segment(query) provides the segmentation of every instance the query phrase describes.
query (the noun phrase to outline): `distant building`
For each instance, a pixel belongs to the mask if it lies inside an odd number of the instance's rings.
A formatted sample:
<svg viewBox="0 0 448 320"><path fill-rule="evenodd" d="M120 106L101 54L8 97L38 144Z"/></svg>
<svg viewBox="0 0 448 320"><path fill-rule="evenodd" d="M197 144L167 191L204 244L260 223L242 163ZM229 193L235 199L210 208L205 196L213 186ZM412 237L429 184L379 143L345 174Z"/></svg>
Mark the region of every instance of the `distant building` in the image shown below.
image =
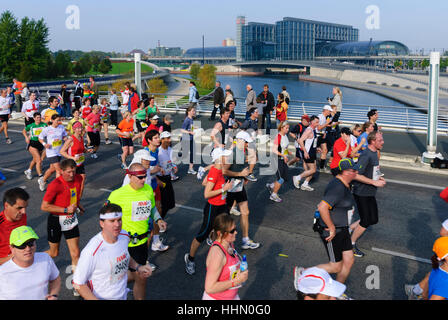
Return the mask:
<svg viewBox="0 0 448 320"><path fill-rule="evenodd" d="M142 57L147 56L147 52L146 54L143 50L139 49L135 49L128 53L129 56L133 56L135 52L136 53L140 53Z"/></svg>
<svg viewBox="0 0 448 320"><path fill-rule="evenodd" d="M184 51L179 47L169 47L159 46L157 47L149 50L148 54L152 57L179 57L183 55Z"/></svg>
<svg viewBox="0 0 448 320"><path fill-rule="evenodd" d="M202 47L198 48L191 48L185 51L183 57L188 58L202 58L204 54L204 58L235 58L236 56L236 48L235 46L231 47L227 46L228 47L206 47L205 46L204 51Z"/></svg>
<svg viewBox="0 0 448 320"><path fill-rule="evenodd" d="M230 47L236 46L236 44L235 40L230 38L226 38L226 39L222 41L222 45L225 47L227 47L232 46Z"/></svg>

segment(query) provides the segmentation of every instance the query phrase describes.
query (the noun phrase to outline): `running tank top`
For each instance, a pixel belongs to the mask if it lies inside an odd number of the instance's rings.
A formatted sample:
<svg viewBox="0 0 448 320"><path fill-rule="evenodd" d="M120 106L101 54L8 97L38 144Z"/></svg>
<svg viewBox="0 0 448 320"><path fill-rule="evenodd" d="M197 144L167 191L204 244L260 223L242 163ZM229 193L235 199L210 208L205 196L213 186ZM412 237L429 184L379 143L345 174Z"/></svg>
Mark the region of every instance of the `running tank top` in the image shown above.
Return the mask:
<svg viewBox="0 0 448 320"><path fill-rule="evenodd" d="M313 134L313 138L307 139L305 140L304 145L306 150L308 154L312 154L316 149L317 147L317 143L316 134L315 130L310 127L309 127L305 130L311 130Z"/></svg>
<svg viewBox="0 0 448 320"><path fill-rule="evenodd" d="M226 131L229 127L227 123L224 123L220 118L219 122L220 122L222 126L222 130L220 131L221 135L221 143L225 145L227 144L226 137Z"/></svg>
<svg viewBox="0 0 448 320"><path fill-rule="evenodd" d="M279 134L277 136L278 152L282 154L283 155L288 155L288 148L289 140L287 136L288 135L281 136L283 135Z"/></svg>
<svg viewBox="0 0 448 320"><path fill-rule="evenodd" d="M68 154L77 158L77 160L75 160L77 166L81 166L84 162L85 161L85 157L84 152L85 152L84 141L82 137L81 136L81 140L79 140L73 135L72 134L73 144L68 150Z"/></svg>
<svg viewBox="0 0 448 320"><path fill-rule="evenodd" d="M226 263L223 267L220 275L217 281L226 281L234 279L236 276L237 272L240 268L240 261L237 255L230 255L219 242L215 241L212 246L219 246L225 255L226 257ZM238 288L231 288L222 292L213 294L209 294L210 297L217 300L233 300L238 293Z"/></svg>

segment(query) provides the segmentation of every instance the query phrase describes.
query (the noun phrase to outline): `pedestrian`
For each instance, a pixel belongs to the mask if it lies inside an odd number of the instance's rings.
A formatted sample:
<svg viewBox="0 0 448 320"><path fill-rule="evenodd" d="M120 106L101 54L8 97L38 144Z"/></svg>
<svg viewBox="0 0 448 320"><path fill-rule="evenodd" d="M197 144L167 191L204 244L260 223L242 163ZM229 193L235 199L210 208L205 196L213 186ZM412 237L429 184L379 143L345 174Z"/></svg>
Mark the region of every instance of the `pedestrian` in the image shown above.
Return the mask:
<svg viewBox="0 0 448 320"><path fill-rule="evenodd" d="M174 121L171 115L170 114L166 114L163 118L162 128L162 132L170 132L170 134L172 130L171 126Z"/></svg>
<svg viewBox="0 0 448 320"><path fill-rule="evenodd" d="M0 214L0 266L13 257L12 256L12 252L10 246L10 234L15 228L27 225L27 215L26 213L30 196L24 189L16 187L5 191L2 202L3 204L3 210Z"/></svg>
<svg viewBox="0 0 448 320"><path fill-rule="evenodd" d="M110 93L111 94L109 99L110 111L111 122L111 126L113 126L116 128L118 125L118 114L119 102L118 98L116 94L116 90L111 88Z"/></svg>
<svg viewBox="0 0 448 320"><path fill-rule="evenodd" d="M351 145L353 157L354 161L357 162L360 155L360 151L364 142L367 139L362 140L360 144L358 144L358 138L361 134L362 133L362 129L360 124L356 124L351 127L351 137L350 135L351 141Z"/></svg>
<svg viewBox="0 0 448 320"><path fill-rule="evenodd" d="M319 120L319 124L317 128L318 136L317 146L320 150L320 158L319 167L320 171L327 172L326 166L326 159L328 152L328 148L327 129L331 124L331 113L333 110L330 105L325 105L321 114L318 115Z"/></svg>
<svg viewBox="0 0 448 320"><path fill-rule="evenodd" d="M121 92L122 100L122 114L126 111L128 110L128 105L129 101L130 91L131 86L130 82L126 82L124 86L124 90L120 91ZM124 116L123 117L124 119Z"/></svg>
<svg viewBox="0 0 448 320"><path fill-rule="evenodd" d="M173 152L171 146L171 133L165 131L160 134L160 139L161 143L158 149L158 163L162 170L157 173L158 179L162 182L161 186L159 185L161 197L161 215L162 219L165 219L167 212L175 207L175 195L173 187L171 182L172 178L172 174L176 174L178 171L177 166L173 163L172 156Z"/></svg>
<svg viewBox="0 0 448 320"><path fill-rule="evenodd" d="M194 106L190 105L186 110L186 116L182 125L181 131L182 133L182 141L188 141L189 145L189 168L187 174L198 174L194 169L194 150L195 152L194 143L194 130L193 119L196 114L196 110ZM186 143L182 143L183 147Z"/></svg>
<svg viewBox="0 0 448 320"><path fill-rule="evenodd" d="M0 119L1 123L0 134L3 130L6 140L7 145L12 143L12 142L8 134L8 122L10 117L11 109L11 105L10 100L7 96L7 90L3 89L1 89L0 94Z"/></svg>
<svg viewBox="0 0 448 320"><path fill-rule="evenodd" d="M156 115L159 115L160 113L159 109L155 103L155 99L152 95L150 98L149 96L149 102L146 108L147 112L147 118L149 119Z"/></svg>
<svg viewBox="0 0 448 320"><path fill-rule="evenodd" d="M39 238L32 228L28 226L22 226L12 230L9 240L13 257L0 267L0 300L58 300L58 295L60 291L61 281L58 270L54 262L47 253L40 252L36 252L36 240Z"/></svg>
<svg viewBox="0 0 448 320"><path fill-rule="evenodd" d="M289 135L291 137L294 139L294 144L296 149L296 153L294 158L289 161L288 166L291 166L297 162L301 160L302 160L300 150L300 146L298 142L304 132L309 125L310 123L310 118L307 114L303 114L301 118L301 122L297 124L290 130Z"/></svg>
<svg viewBox="0 0 448 320"><path fill-rule="evenodd" d="M46 109L42 110L41 115L43 119L43 122L50 126L50 121L52 121L52 117L55 115L59 115L61 117L60 113L57 110L58 105L59 103L57 97L53 96L50 96L48 100L48 105L50 106Z"/></svg>
<svg viewBox="0 0 448 320"><path fill-rule="evenodd" d="M22 108L22 98L21 96L23 88L23 83L14 78L13 81L12 90L14 95L15 103L18 112L20 112Z"/></svg>
<svg viewBox="0 0 448 320"><path fill-rule="evenodd" d="M21 95L22 101L27 101L29 100L30 90L29 91L27 83L24 82L22 83L23 87Z"/></svg>
<svg viewBox="0 0 448 320"><path fill-rule="evenodd" d="M138 108L138 103L140 100L140 98L135 88L131 86L130 88L128 104L128 111L132 113Z"/></svg>
<svg viewBox="0 0 448 320"><path fill-rule="evenodd" d="M339 112L339 117L342 110L342 92L339 87L333 87L332 91L333 97L331 98L327 98L328 103L332 106L336 106L336 111Z"/></svg>
<svg viewBox="0 0 448 320"><path fill-rule="evenodd" d="M89 78L89 89L91 93L92 103L93 105L98 104L98 94L99 96L98 86L93 76L92 76L90 77Z"/></svg>
<svg viewBox="0 0 448 320"><path fill-rule="evenodd" d="M266 83L263 88L263 90L258 96L263 104L267 104L266 105L263 109L262 125L261 126L264 130L266 127L266 133L269 137L270 133L271 125L271 116L275 106L275 100L273 94L269 91L269 87Z"/></svg>
<svg viewBox="0 0 448 320"><path fill-rule="evenodd" d="M378 114L378 110L376 109L372 109L367 112L368 121L373 125L374 129L372 130L377 131L381 130L382 129L378 127L377 122L376 124L379 115Z"/></svg>
<svg viewBox="0 0 448 320"><path fill-rule="evenodd" d="M249 174L246 179L253 182L258 181L253 172L257 161L256 142L257 135L258 131L258 119L259 115L258 110L255 106L249 110L250 118L241 125L241 129L246 131L250 136L252 140L248 145L248 154Z"/></svg>
<svg viewBox="0 0 448 320"><path fill-rule="evenodd" d="M15 98L14 91L11 86L9 86L6 88L7 94L7 98L8 96L10 106L11 106L10 110L11 114L14 110L15 104ZM19 110L20 112L20 109Z"/></svg>
<svg viewBox="0 0 448 320"><path fill-rule="evenodd" d="M360 152L362 155L362 152L368 148L368 143L367 138L370 133L375 131L374 129L374 125L370 122L368 121L364 123L361 128L362 133L358 136L357 141L358 145L361 145Z"/></svg>
<svg viewBox="0 0 448 320"><path fill-rule="evenodd" d="M33 158L29 165L29 167L24 173L27 179L30 180L32 179L32 170L34 166L36 166L36 170L40 179L43 176L42 171L42 162L45 156L45 149L43 145L39 142L39 136L42 131L48 125L41 121L41 116L39 112L35 112L33 115L33 122L28 125L23 129L22 134L24 135L27 146L27 150L29 151Z"/></svg>
<svg viewBox="0 0 448 320"><path fill-rule="evenodd" d="M287 134L289 131L289 123L286 121L282 121L278 127L278 133L271 150L274 159L270 160L278 159L273 164L277 166L276 171L276 181L272 183L267 183L266 186L270 194L270 200L277 202L281 202L282 200L278 195L279 190L283 184L283 183L288 181L288 150L289 140Z"/></svg>
<svg viewBox="0 0 448 320"><path fill-rule="evenodd" d="M151 268L146 265L140 265L130 256L128 248L130 240L129 234L122 227L122 210L120 206L110 203L102 207L99 213L99 223L102 230L91 239L81 253L77 268L73 277L73 283L75 288L85 300L127 300L127 293L131 290L127 289L128 275L137 272L140 277L147 278L152 274Z"/></svg>
<svg viewBox="0 0 448 320"><path fill-rule="evenodd" d="M191 107L196 107L198 103L199 99L199 94L195 84L193 81L190 81L189 84L189 102Z"/></svg>
<svg viewBox="0 0 448 320"><path fill-rule="evenodd" d="M214 107L212 111L211 115L209 119L211 121L215 121L215 120L216 115L218 108L220 112L224 107L224 103L225 101L224 96L224 92L221 86L221 82L220 81L216 81L215 85L215 89L213 93L213 101Z"/></svg>
<svg viewBox="0 0 448 320"><path fill-rule="evenodd" d="M143 140L145 132L148 127L148 123L149 121L147 113L147 109L143 100L138 101L138 105L137 109L133 112L133 116L135 119L137 130L139 134L139 139Z"/></svg>
<svg viewBox="0 0 448 320"><path fill-rule="evenodd" d="M282 93L284 97L284 101L289 105L290 103L290 97L289 93L285 90L287 89L285 85L282 86L282 90L281 94Z"/></svg>
<svg viewBox="0 0 448 320"><path fill-rule="evenodd" d="M81 104L83 96L84 96L83 87L81 83L77 80L75 79L73 82L75 86L74 89L74 99L75 109L79 110L81 108Z"/></svg>
<svg viewBox="0 0 448 320"><path fill-rule="evenodd" d="M30 95L30 99L24 102L21 111L22 115L24 115L25 119L25 127L34 122L34 116L33 118L34 113L38 112L39 108L39 102L37 99L36 93L33 91Z"/></svg>
<svg viewBox="0 0 448 320"><path fill-rule="evenodd" d="M246 106L246 113L245 120L248 120L250 116L250 114L249 112L251 108L256 107L257 102L256 99L256 94L251 84L247 84L246 88L247 92L246 101L245 100Z"/></svg>
<svg viewBox="0 0 448 320"><path fill-rule="evenodd" d="M82 117L81 119L81 114L80 110L75 108L73 111L73 118L67 123L66 130L69 136L74 134L73 125L74 123L79 122L82 126L83 132L85 132L86 124L85 120Z"/></svg>
<svg viewBox="0 0 448 320"><path fill-rule="evenodd" d="M282 121L287 121L287 115L288 105L285 101L284 99L284 95L281 93L279 93L277 97L277 101L278 101L275 109L276 111L276 123L277 127Z"/></svg>
<svg viewBox="0 0 448 320"><path fill-rule="evenodd" d="M108 127L108 122L110 118L110 114L109 105L107 104L107 100L106 98L102 98L99 106L100 110L100 114L102 125L102 129L104 130L105 144L108 145L112 144L112 143L109 138ZM101 132L101 127L100 130Z"/></svg>
<svg viewBox="0 0 448 320"><path fill-rule="evenodd" d="M101 139L100 134L101 127L103 124L101 118L100 110L100 106L94 105L92 108L92 112L85 118L86 124L87 134L89 137L89 148L93 150L91 154L91 158L96 159L98 158L97 154L96 154L99 148Z"/></svg>
<svg viewBox="0 0 448 320"><path fill-rule="evenodd" d="M339 163L341 159L348 158L353 158L353 154L351 146L351 138L350 140L351 133L350 128L344 127L341 131L341 137L336 141L334 145L332 162L330 164L330 169L333 176L337 176L340 173L339 168Z"/></svg>
<svg viewBox="0 0 448 320"><path fill-rule="evenodd" d="M236 225L232 218L226 214L220 214L215 218L213 228L213 233L212 237L214 241L208 253L206 261L206 268L205 287L202 300L240 300L238 293L238 289L248 280L248 270L241 270L240 265L240 260L237 252L234 247L234 243L237 232Z"/></svg>
<svg viewBox="0 0 448 320"><path fill-rule="evenodd" d="M384 142L383 136L381 132L373 131L367 136L368 146L360 156L357 163L358 171L354 183L353 192L357 207L360 219L349 226L352 231L351 238L355 257L363 257L364 253L357 247L357 241L370 225L374 225L378 223L378 209L376 199L377 188L383 188L387 183L381 175L378 156L378 151L382 149Z"/></svg>
<svg viewBox="0 0 448 320"><path fill-rule="evenodd" d="M330 275L323 269L316 267L311 267L304 270L297 267L295 267L294 278L294 285L297 295L298 300L335 300L343 295L346 289L345 285L332 279Z"/></svg>
<svg viewBox="0 0 448 320"><path fill-rule="evenodd" d="M263 118L264 116L265 108L267 105L267 103L264 103L259 95L256 99L256 105L258 113L258 131L259 129L258 135L262 134L261 133L260 131L261 131L264 122Z"/></svg>
<svg viewBox="0 0 448 320"><path fill-rule="evenodd" d="M62 116L70 120L72 118L72 114L71 107L72 103L70 98L71 92L67 89L67 85L66 84L62 84L61 86L61 90L60 95L62 98L61 104L62 106Z"/></svg>

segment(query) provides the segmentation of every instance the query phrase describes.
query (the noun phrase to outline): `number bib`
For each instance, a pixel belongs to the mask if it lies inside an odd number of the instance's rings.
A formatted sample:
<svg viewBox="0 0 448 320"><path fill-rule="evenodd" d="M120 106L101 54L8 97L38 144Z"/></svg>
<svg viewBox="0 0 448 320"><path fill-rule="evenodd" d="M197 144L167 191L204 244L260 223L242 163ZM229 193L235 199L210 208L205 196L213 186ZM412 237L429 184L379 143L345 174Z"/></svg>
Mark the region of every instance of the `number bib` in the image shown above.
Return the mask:
<svg viewBox="0 0 448 320"><path fill-rule="evenodd" d="M373 168L372 179L376 181L377 179L378 181L381 175L380 168L379 164L378 166L374 166Z"/></svg>
<svg viewBox="0 0 448 320"><path fill-rule="evenodd" d="M232 181L233 185L231 189L228 191L233 193L236 192L241 192L243 188L243 180L239 179L234 179L234 178L230 181Z"/></svg>
<svg viewBox="0 0 448 320"><path fill-rule="evenodd" d="M149 125L145 122L140 122L141 127L143 128L147 128L148 126Z"/></svg>
<svg viewBox="0 0 448 320"><path fill-rule="evenodd" d="M152 207L151 202L150 200L145 200L143 201L136 201L132 203L132 213L131 220L134 221L143 221L147 220L150 216L151 211Z"/></svg>
<svg viewBox="0 0 448 320"><path fill-rule="evenodd" d="M111 267L110 284L115 284L122 280L123 278L127 273L127 272L129 265L130 257L128 253L127 253L122 256L123 257L118 257L114 259L109 261Z"/></svg>
<svg viewBox="0 0 448 320"><path fill-rule="evenodd" d="M72 214L74 215L65 215L59 216L59 222L61 227L61 231L67 231L71 230L78 225L78 221L76 213Z"/></svg>
<svg viewBox="0 0 448 320"><path fill-rule="evenodd" d="M42 127L38 128L33 128L32 131L32 136L34 137L38 137L41 133L43 129Z"/></svg>
<svg viewBox="0 0 448 320"><path fill-rule="evenodd" d="M75 155L76 160L75 161L77 166L79 166L83 164L85 160L85 156L82 152L82 154L79 154Z"/></svg>
<svg viewBox="0 0 448 320"><path fill-rule="evenodd" d="M60 139L57 139L53 140L51 144L52 146L52 148L57 148L61 146L62 144L62 140Z"/></svg>

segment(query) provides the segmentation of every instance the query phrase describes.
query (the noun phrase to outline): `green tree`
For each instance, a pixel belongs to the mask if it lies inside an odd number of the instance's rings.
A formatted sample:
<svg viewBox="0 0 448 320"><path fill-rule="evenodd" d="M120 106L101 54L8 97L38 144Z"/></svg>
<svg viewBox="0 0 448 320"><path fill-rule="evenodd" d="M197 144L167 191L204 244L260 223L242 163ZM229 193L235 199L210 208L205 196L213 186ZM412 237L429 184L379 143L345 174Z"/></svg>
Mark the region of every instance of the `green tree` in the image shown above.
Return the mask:
<svg viewBox="0 0 448 320"><path fill-rule="evenodd" d="M59 52L56 56L55 61L55 68L57 76L61 76L68 77L72 72L72 64L70 58L68 54L63 52Z"/></svg>
<svg viewBox="0 0 448 320"><path fill-rule="evenodd" d="M149 79L148 84L150 92L159 93L165 93L168 89L167 85L165 83L162 78L154 78L150 80Z"/></svg>
<svg viewBox="0 0 448 320"><path fill-rule="evenodd" d="M206 64L200 69L198 76L198 78L200 87L204 88L205 89L213 89L215 85L216 81L216 67L212 65Z"/></svg>
<svg viewBox="0 0 448 320"><path fill-rule="evenodd" d="M414 61L413 60L409 60L407 64L408 69L411 69L411 71L414 67Z"/></svg>
<svg viewBox="0 0 448 320"><path fill-rule="evenodd" d="M424 59L421 63L421 68L423 69L427 69L425 68L429 67L430 63L428 59Z"/></svg>
<svg viewBox="0 0 448 320"><path fill-rule="evenodd" d="M84 74L83 69L80 62L75 62L72 68L74 74L78 76L80 76Z"/></svg>
<svg viewBox="0 0 448 320"><path fill-rule="evenodd" d="M106 58L102 60L98 68L98 71L102 73L102 74L106 74L110 72L112 69L112 65L109 59L107 58Z"/></svg>
<svg viewBox="0 0 448 320"><path fill-rule="evenodd" d="M90 53L90 59L93 71L98 72L99 70L99 66L101 62L101 57L100 55L96 53L92 53L91 55Z"/></svg>
<svg viewBox="0 0 448 320"><path fill-rule="evenodd" d="M84 54L79 60L78 62L82 71L82 73L80 74L84 75L88 73L92 68L92 63L89 54Z"/></svg>
<svg viewBox="0 0 448 320"><path fill-rule="evenodd" d="M15 76L20 67L20 60L18 59L19 51L18 39L19 27L16 19L10 11L5 11L0 17L0 72L3 76L7 78L11 78Z"/></svg>
<svg viewBox="0 0 448 320"><path fill-rule="evenodd" d="M199 72L201 68L199 64L195 63L191 65L190 70L190 76L193 78L191 79L197 80L198 78Z"/></svg>

